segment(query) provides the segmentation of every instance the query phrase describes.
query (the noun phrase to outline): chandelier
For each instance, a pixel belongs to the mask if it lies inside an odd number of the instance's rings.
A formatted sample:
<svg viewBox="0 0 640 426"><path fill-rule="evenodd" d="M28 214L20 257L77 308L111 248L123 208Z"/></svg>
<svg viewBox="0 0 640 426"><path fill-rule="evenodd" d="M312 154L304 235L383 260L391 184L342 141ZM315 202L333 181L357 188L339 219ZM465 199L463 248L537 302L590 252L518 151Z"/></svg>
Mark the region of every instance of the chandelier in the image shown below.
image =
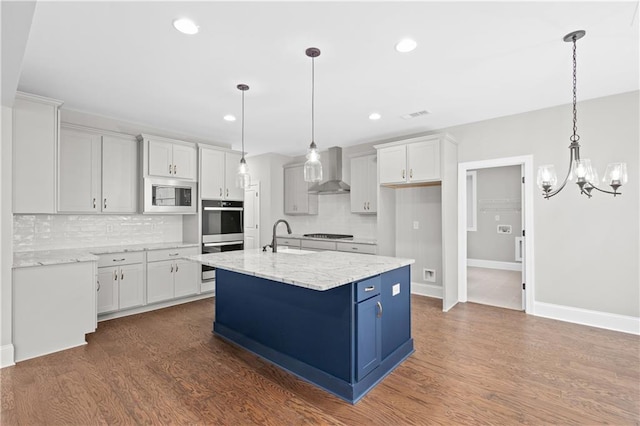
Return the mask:
<svg viewBox="0 0 640 426"><path fill-rule="evenodd" d="M579 136L577 132L576 59L576 42L587 33L583 30L578 30L565 35L563 41L573 43L573 133L569 138L571 142L569 146L570 152L569 170L563 182L557 187L557 177L554 165L545 165L538 167L537 184L543 192L543 196L547 199L559 193L565 186L568 181L575 178L581 194L591 198L593 190L614 195L619 195L618 189L628 181L626 163L612 163L608 164L602 181L612 187L613 191L609 191L598 187L598 177L597 170L592 165L590 159L584 159L580 157L580 151Z"/></svg>
<svg viewBox="0 0 640 426"><path fill-rule="evenodd" d="M312 139L306 156L307 160L304 165L304 180L307 182L318 182L322 180L323 173L322 172L322 166L320 160L320 155L314 140L314 89L315 79L314 70L315 58L319 56L321 52L318 48L310 47L305 52L307 56L312 58L312 75L311 120L311 139Z"/></svg>
<svg viewBox="0 0 640 426"><path fill-rule="evenodd" d="M236 86L242 93L242 131L241 135L242 147L242 154L240 162L238 168L236 179L236 186L240 188L247 188L250 186L251 182L250 176L244 155L245 155L244 146L244 92L249 90L249 86L245 84L240 84Z"/></svg>

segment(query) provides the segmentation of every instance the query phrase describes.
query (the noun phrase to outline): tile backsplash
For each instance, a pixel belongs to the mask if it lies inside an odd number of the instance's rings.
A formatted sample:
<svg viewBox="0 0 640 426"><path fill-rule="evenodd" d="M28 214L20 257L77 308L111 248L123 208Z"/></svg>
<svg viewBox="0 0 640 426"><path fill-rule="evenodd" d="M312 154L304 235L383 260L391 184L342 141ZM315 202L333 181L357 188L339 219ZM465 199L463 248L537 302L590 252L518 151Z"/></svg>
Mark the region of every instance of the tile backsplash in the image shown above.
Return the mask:
<svg viewBox="0 0 640 426"><path fill-rule="evenodd" d="M127 244L152 243L182 241L182 216L178 215L121 215L13 215L13 251L26 251L94 247Z"/></svg>
<svg viewBox="0 0 640 426"><path fill-rule="evenodd" d="M284 215L283 217L289 222L293 233L297 234L312 233L323 233L346 234L353 235L358 238L364 238L377 239L377 215L351 214L350 198L348 194L328 194L326 195L319 195L317 215ZM284 226L278 230L284 232Z"/></svg>

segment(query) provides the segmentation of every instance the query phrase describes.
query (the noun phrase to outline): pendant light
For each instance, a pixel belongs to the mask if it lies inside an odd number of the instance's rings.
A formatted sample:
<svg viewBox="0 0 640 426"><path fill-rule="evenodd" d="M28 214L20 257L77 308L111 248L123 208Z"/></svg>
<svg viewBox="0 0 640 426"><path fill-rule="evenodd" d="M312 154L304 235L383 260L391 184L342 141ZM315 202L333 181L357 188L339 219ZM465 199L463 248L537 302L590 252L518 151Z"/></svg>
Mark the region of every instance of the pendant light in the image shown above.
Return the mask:
<svg viewBox="0 0 640 426"><path fill-rule="evenodd" d="M250 186L251 182L250 176L248 171L248 167L245 160L244 156L245 152L244 147L244 92L249 90L249 86L245 84L240 84L236 87L242 92L242 124L241 122L242 130L242 155L238 169L236 181L236 186L242 188L247 188Z"/></svg>
<svg viewBox="0 0 640 426"><path fill-rule="evenodd" d="M311 107L311 143L306 156L307 160L304 165L304 180L307 182L318 182L322 180L322 166L320 160L320 155L314 140L314 91L315 77L314 72L315 58L319 56L321 52L318 48L310 48L306 49L306 55L312 58L312 98Z"/></svg>
<svg viewBox="0 0 640 426"><path fill-rule="evenodd" d="M570 156L569 169L563 182L556 188L557 178L554 165L545 165L538 167L537 184L543 192L543 196L547 199L559 193L565 186L568 180L575 178L581 193L591 198L591 193L594 189L600 192L611 194L615 197L620 194L617 189L628 181L626 163L612 163L607 166L604 177L603 182L611 186L613 191L605 190L597 187L598 181L597 171L592 165L590 159L581 159L580 154L579 136L577 132L576 59L576 42L587 34L584 30L578 30L565 35L563 41L573 43L573 133L570 137Z"/></svg>

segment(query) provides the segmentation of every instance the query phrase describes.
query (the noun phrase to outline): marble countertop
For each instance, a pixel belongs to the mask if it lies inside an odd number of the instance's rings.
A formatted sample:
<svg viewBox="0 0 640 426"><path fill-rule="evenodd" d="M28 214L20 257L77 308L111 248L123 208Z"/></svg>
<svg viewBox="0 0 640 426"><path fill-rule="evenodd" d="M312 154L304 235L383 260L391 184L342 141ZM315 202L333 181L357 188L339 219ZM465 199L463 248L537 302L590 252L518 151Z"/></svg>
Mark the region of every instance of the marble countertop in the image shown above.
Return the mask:
<svg viewBox="0 0 640 426"><path fill-rule="evenodd" d="M365 244L376 245L378 240L372 239L356 237L347 239L341 239L319 238L307 237L302 234L295 234L278 234L277 237L278 238L300 239L322 241L339 242L350 243Z"/></svg>
<svg viewBox="0 0 640 426"><path fill-rule="evenodd" d="M383 256L329 251L313 252L305 254L296 254L284 252L264 252L259 249L236 251L185 257L186 259L198 262L206 265L267 279L316 290L323 291L408 265L413 264L415 260Z"/></svg>
<svg viewBox="0 0 640 426"><path fill-rule="evenodd" d="M121 252L132 252L175 248L198 247L198 243L168 242L164 243L147 243L109 246L51 250L14 252L13 257L13 268L40 266L70 263L90 261L97 261L100 254L105 254Z"/></svg>

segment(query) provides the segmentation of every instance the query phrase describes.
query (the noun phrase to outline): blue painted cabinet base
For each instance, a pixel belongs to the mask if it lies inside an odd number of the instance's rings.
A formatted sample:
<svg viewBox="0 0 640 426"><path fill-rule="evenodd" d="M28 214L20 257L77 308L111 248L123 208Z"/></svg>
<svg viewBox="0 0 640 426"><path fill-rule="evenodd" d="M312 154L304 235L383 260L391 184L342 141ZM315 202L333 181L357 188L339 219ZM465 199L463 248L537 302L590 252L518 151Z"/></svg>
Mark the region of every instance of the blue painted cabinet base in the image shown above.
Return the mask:
<svg viewBox="0 0 640 426"><path fill-rule="evenodd" d="M414 351L410 330L409 266L382 274L382 302L387 298L391 314L382 316L382 358L379 364L357 381L357 323L356 283L347 284L327 291L317 291L220 269L216 270L216 318L212 328L215 334L250 351L301 378L351 403L355 403L361 398ZM400 294L389 300L393 284L400 284ZM393 331L388 327L403 327L407 329ZM404 341L399 342L397 335L404 336ZM385 345L385 330L388 337Z"/></svg>

